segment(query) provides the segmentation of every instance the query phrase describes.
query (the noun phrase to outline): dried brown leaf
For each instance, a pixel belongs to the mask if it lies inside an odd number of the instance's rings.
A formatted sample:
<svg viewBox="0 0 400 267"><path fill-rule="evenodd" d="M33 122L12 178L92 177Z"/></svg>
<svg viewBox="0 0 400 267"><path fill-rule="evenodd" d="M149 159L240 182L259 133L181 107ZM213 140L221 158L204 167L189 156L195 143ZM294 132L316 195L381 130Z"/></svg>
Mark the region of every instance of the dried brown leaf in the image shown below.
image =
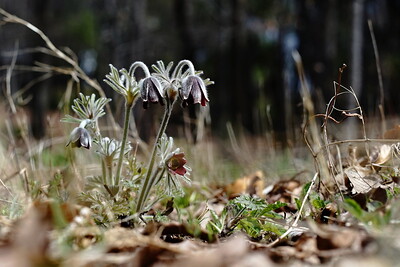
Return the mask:
<svg viewBox="0 0 400 267"><path fill-rule="evenodd" d="M272 261L268 258L267 258L265 254L259 253L248 253L243 257L239 259L234 263L230 266L235 267L245 267L262 266L266 267L275 266Z"/></svg>
<svg viewBox="0 0 400 267"><path fill-rule="evenodd" d="M383 204L385 204L387 202L388 198L386 190L384 188L378 187L371 191L370 199L381 202Z"/></svg>
<svg viewBox="0 0 400 267"><path fill-rule="evenodd" d="M352 193L361 193L363 194L369 192L371 189L379 187L381 183L381 179L379 175L373 174L372 170L368 168L359 166L352 166L350 167L345 169L344 172L346 174L350 181L353 186L352 191Z"/></svg>
<svg viewBox="0 0 400 267"><path fill-rule="evenodd" d="M135 231L124 228L118 227L107 230L104 234L104 241L109 252L121 252L134 251L140 244L137 239L138 235Z"/></svg>
<svg viewBox="0 0 400 267"><path fill-rule="evenodd" d="M369 256L353 256L351 257L341 258L336 262L335 266L340 267L352 267L356 266L371 267L389 267L394 266L386 259L377 257Z"/></svg>
<svg viewBox="0 0 400 267"><path fill-rule="evenodd" d="M120 227L116 227L108 230L104 233L104 238L105 244L108 249L108 251L117 252L133 251L138 247L143 247L150 246L155 247L175 253L179 254L183 253L187 253L184 246L179 246L179 244L174 244L168 243L162 240L159 236L155 235L150 235L146 236L141 233L136 229L128 229Z"/></svg>
<svg viewBox="0 0 400 267"><path fill-rule="evenodd" d="M292 179L290 180L283 180L276 183L273 187L271 191L266 194L266 199L269 203L273 203L279 201L285 203L289 204L279 210L290 212L294 212L298 210L295 204L294 198L298 198L302 189L301 183L296 180Z"/></svg>
<svg viewBox="0 0 400 267"><path fill-rule="evenodd" d="M391 129L390 129L384 133L384 139L400 139L400 125L397 125L395 126Z"/></svg>
<svg viewBox="0 0 400 267"><path fill-rule="evenodd" d="M225 242L213 247L206 249L195 251L183 258L177 261L173 266L180 266L184 267L188 266L193 267L218 266L233 266L243 259L248 256L249 250L249 245L247 239L240 235L229 238L226 242Z"/></svg>
<svg viewBox="0 0 400 267"><path fill-rule="evenodd" d="M28 209L24 216L20 219L15 227L11 247L13 248L10 260L18 263L19 264L14 266L28 266L45 265L48 261L48 248L50 244L50 232L53 228L53 223L52 212L50 206L50 202L34 202Z"/></svg>
<svg viewBox="0 0 400 267"><path fill-rule="evenodd" d="M375 152L371 154L370 158L372 163L376 165L380 165L385 163L391 159L392 155L392 150L391 146L385 144L376 148Z"/></svg>
<svg viewBox="0 0 400 267"><path fill-rule="evenodd" d="M320 224L310 223L310 226L317 235L318 236L317 241L318 239L317 245L320 250L350 249L355 253L362 252L371 241L372 241L368 234L363 230L358 228L347 227L335 225Z"/></svg>
<svg viewBox="0 0 400 267"><path fill-rule="evenodd" d="M238 179L234 182L228 185L224 188L224 190L230 199L238 196L242 194L256 195L260 197L264 196L262 192L264 188L264 175L262 171L257 171L254 173L243 177Z"/></svg>
<svg viewBox="0 0 400 267"><path fill-rule="evenodd" d="M325 207L321 212L321 213L317 219L318 222L321 223L330 223L337 222L336 220L338 208L336 204L334 203L328 203Z"/></svg>
<svg viewBox="0 0 400 267"><path fill-rule="evenodd" d="M204 230L200 230L196 228L195 230L199 231L196 236L192 235L194 231L190 231L190 225L173 222L165 224L153 222L147 224L142 234L148 235L152 235L159 234L161 239L169 243L178 243L183 241L189 238L198 238L202 240L207 242L209 241L209 237L208 233Z"/></svg>

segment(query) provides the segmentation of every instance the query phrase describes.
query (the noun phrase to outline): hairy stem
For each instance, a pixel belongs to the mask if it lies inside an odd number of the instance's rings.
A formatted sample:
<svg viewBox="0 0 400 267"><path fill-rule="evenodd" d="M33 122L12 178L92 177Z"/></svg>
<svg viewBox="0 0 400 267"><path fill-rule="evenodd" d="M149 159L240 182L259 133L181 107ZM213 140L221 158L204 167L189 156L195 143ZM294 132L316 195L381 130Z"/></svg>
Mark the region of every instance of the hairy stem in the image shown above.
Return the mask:
<svg viewBox="0 0 400 267"><path fill-rule="evenodd" d="M188 67L190 71L190 75L195 75L195 70L192 62L188 60L181 60L176 67L172 75L172 78L176 78L180 73L185 65L188 66Z"/></svg>
<svg viewBox="0 0 400 267"><path fill-rule="evenodd" d="M129 126L130 115L133 104L133 103L134 102L130 103L127 102L125 106L125 117L124 122L123 135L118 162L116 173L115 181L114 185L119 185L120 181L121 172L124 153L127 137L128 130Z"/></svg>
<svg viewBox="0 0 400 267"><path fill-rule="evenodd" d="M150 77L151 76L148 68L144 63L140 61L137 61L133 63L130 68L128 73L130 74L128 75L134 76L134 75L136 68L141 67L144 72L146 77Z"/></svg>
<svg viewBox="0 0 400 267"><path fill-rule="evenodd" d="M112 164L107 165L108 173L108 181L107 185L114 185L113 183L113 167L112 165L114 164L110 163ZM118 185L117 182L115 185Z"/></svg>
<svg viewBox="0 0 400 267"><path fill-rule="evenodd" d="M103 184L107 184L107 179L106 168L106 164L104 159L101 160L102 172L102 178Z"/></svg>
<svg viewBox="0 0 400 267"><path fill-rule="evenodd" d="M169 119L171 115L172 108L175 101L171 102L167 97L167 103L162 121L155 141L148 166L146 175L140 190L137 201L136 212L143 212L143 209L151 188L152 188L156 179L157 175L152 175L155 161L156 157L157 146L162 136L165 132Z"/></svg>

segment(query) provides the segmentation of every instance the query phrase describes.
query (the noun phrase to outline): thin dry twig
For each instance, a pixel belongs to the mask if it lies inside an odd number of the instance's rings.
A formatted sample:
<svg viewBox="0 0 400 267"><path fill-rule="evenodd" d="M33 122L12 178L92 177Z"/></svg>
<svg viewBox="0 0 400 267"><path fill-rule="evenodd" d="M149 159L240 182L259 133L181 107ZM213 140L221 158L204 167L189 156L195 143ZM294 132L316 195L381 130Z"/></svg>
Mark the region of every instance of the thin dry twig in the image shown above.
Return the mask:
<svg viewBox="0 0 400 267"><path fill-rule="evenodd" d="M324 145L313 149L311 142L307 136L308 120L303 129L304 140L311 151L315 159L317 159L319 155L326 155L328 167L330 174L333 178L338 189L340 188L335 178L341 171L336 169L330 148L331 146L346 143L350 143L355 140L345 140L333 142L329 140L327 127L329 121L339 124L348 118L355 117L361 121L363 138L356 141L364 143L365 149L369 161L369 143L366 132L366 128L362 108L354 91L351 87L347 88L340 84L341 80L341 75L343 71L343 66L339 71L339 82L334 82L335 93L328 103L325 114L315 114L309 121L317 117L322 117L324 121L322 127L323 127ZM356 104L354 108L341 109L335 106L336 101L339 96L344 96L350 94ZM342 118L338 120L332 116L333 111L341 112ZM338 89L342 89L341 93ZM338 152L340 157L340 149Z"/></svg>
<svg viewBox="0 0 400 267"><path fill-rule="evenodd" d="M52 78L55 75L51 72L47 72L38 77L29 81L26 85L22 87L11 96L15 99L18 99L22 97L22 95L35 85L48 79ZM17 103L19 103L18 100Z"/></svg>
<svg viewBox="0 0 400 267"><path fill-rule="evenodd" d="M23 25L40 36L40 37L45 43L47 47L38 47L30 49L33 52L39 52L56 57L66 62L71 66L70 68L64 67L56 67L42 63L36 62L36 66L15 66L14 69L19 69L23 70L50 73L56 72L61 74L70 75L79 85L79 79L84 81L98 92L101 97L106 97L105 93L97 80L91 78L79 67L78 59L74 52L68 48L63 48L64 52L55 46L51 41L44 33L44 32L32 24L16 16L11 14L0 8L0 14L4 16L0 22L6 23L13 23ZM109 103L106 104L107 116L114 132L119 132L121 127L116 123ZM133 131L132 136L137 140L144 151L147 151L147 147L144 141L140 138L136 128L130 130ZM24 53L31 52L27 48ZM0 70L5 67L0 66ZM33 84L31 84L26 86L27 88ZM42 77L43 80L48 77ZM41 81L40 77L37 81Z"/></svg>
<svg viewBox="0 0 400 267"><path fill-rule="evenodd" d="M8 68L7 67L6 82L6 97L9 103L11 110L11 111L14 115L16 113L16 109L14 101L12 96L11 85L11 75L16 64L17 57L18 53L18 42L16 42L15 45L14 54L12 55L12 59L10 64Z"/></svg>
<svg viewBox="0 0 400 267"><path fill-rule="evenodd" d="M335 108L336 101L339 95L339 90L341 86L341 82L342 76L344 70L347 66L348 65L344 64L339 68L338 79L338 84L334 83L334 95L329 102L328 106L327 107L324 119L323 127L324 139L325 146L328 145L329 144L328 133L328 118L336 123L340 123L341 121L337 121L332 117L331 116ZM329 147L327 146L326 151L327 152L328 166L335 183L339 192L340 192L340 188L338 182L337 182L335 177L337 172L335 168L334 160ZM344 120L350 116L343 116L345 117L341 120L343 121ZM341 194L343 199L344 199L343 195Z"/></svg>
<svg viewBox="0 0 400 267"><path fill-rule="evenodd" d="M0 8L0 12L4 17L1 19L6 23L11 23L20 24L26 27L40 36L40 38L44 41L46 45L50 50L45 51L49 54L59 58L71 65L73 70L68 71L65 73L79 78L83 80L93 88L99 93L101 97L106 97L105 93L97 81L88 77L86 73L82 70L77 61L71 57L67 55L55 46L47 36L38 28L32 24L18 17L11 14ZM119 128L118 127L111 112L111 108L108 103L106 107L107 109L108 117L115 130ZM54 66L50 66L48 71L54 70ZM65 70L65 68L55 68L59 71Z"/></svg>
<svg viewBox="0 0 400 267"><path fill-rule="evenodd" d="M12 197L13 197L13 193L11 191L8 186L7 187L1 178L0 181L1 184L6 190L10 195Z"/></svg>
<svg viewBox="0 0 400 267"><path fill-rule="evenodd" d="M293 230L293 229L297 227L298 222L302 214L306 201L307 201L312 189L314 186L317 178L319 174L320 173L316 172L306 193L303 200L300 208L296 217L296 218L292 224L285 233L280 236L280 237L269 244L266 246L271 247L272 247L279 242L284 238L290 234Z"/></svg>

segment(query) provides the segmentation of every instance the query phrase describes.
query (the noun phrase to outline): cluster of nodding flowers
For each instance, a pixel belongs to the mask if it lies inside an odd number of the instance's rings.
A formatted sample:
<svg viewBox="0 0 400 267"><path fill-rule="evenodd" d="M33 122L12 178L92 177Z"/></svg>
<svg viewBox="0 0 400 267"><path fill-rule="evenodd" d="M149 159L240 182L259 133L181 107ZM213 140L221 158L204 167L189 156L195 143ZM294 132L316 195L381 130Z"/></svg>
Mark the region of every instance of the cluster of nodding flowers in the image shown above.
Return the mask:
<svg viewBox="0 0 400 267"><path fill-rule="evenodd" d="M214 82L201 78L202 71L196 71L191 61L182 59L173 70L173 61L166 66L161 60L152 66L154 73L150 73L148 67L141 61L134 62L128 70L124 69L118 70L110 63L110 72L104 81L113 89L125 98L125 115L122 142L108 137L102 137L98 125L98 119L104 115L104 106L112 100L105 98L96 98L94 94L87 96L80 94L78 98L73 101L72 109L78 117L67 116L61 121L80 124L72 130L67 146L90 149L93 141L97 147L96 152L102 157L102 183L112 198L117 197L121 186L121 171L124 158L130 151L131 147L127 139L131 111L140 96L145 110L152 104L160 104L166 107L147 167L142 179L141 185L137 194L135 212L140 213L147 209L145 205L151 190L156 184L164 183L167 195L172 196L181 190L180 180L190 183L189 175L191 170L186 164L185 154L178 148L174 149L173 138L165 136L165 131L175 102L180 99L183 107L193 104L200 104L204 107L209 100L206 87ZM137 69L142 69L146 76L138 81L135 75ZM117 167L114 172L115 162Z"/></svg>

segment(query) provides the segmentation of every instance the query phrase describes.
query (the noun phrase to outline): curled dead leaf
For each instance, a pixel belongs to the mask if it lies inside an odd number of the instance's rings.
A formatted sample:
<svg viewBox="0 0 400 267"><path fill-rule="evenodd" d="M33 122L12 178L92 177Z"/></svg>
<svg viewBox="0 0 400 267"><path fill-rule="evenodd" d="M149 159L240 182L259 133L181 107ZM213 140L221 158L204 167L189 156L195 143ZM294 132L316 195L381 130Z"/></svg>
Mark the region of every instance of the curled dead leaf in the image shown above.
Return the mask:
<svg viewBox="0 0 400 267"><path fill-rule="evenodd" d="M257 171L254 173L243 177L238 179L234 182L226 186L224 189L225 192L228 196L231 199L243 194L256 195L260 197L264 196L263 195L264 183L264 175L262 171Z"/></svg>
<svg viewBox="0 0 400 267"><path fill-rule="evenodd" d="M371 152L370 158L371 162L376 165L380 165L385 163L391 159L392 153L392 147L386 144L385 144L375 148L375 150L372 154Z"/></svg>

